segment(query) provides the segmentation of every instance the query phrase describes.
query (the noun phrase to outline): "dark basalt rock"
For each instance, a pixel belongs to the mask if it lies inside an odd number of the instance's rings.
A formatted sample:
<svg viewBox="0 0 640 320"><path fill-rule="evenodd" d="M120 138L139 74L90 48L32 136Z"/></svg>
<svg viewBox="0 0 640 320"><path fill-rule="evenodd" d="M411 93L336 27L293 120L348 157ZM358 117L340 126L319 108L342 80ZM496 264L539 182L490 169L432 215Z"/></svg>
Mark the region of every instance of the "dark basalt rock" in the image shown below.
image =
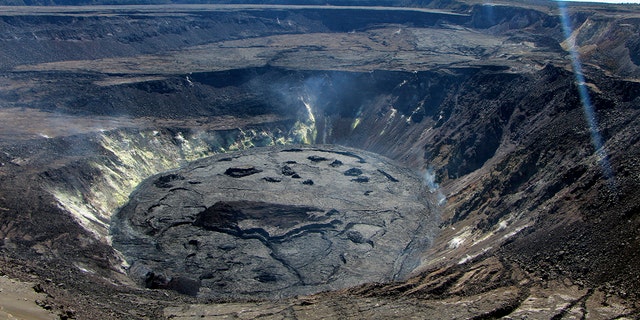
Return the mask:
<svg viewBox="0 0 640 320"><path fill-rule="evenodd" d="M351 168L344 172L344 175L347 176L358 176L363 174L362 170L357 168Z"/></svg>
<svg viewBox="0 0 640 320"><path fill-rule="evenodd" d="M342 161L338 160L335 160L329 164L332 167L338 167L343 165Z"/></svg>
<svg viewBox="0 0 640 320"><path fill-rule="evenodd" d="M209 230L218 230L237 227L236 223L238 219L243 219L242 212L234 207L233 205L226 202L218 202L197 215L195 220L193 223L194 226L202 227Z"/></svg>
<svg viewBox="0 0 640 320"><path fill-rule="evenodd" d="M163 176L162 176L157 179L154 183L154 185L158 188L171 188L174 186L169 182L180 180L182 180L186 179L182 176L177 174L171 174Z"/></svg>
<svg viewBox="0 0 640 320"><path fill-rule="evenodd" d="M252 166L249 167L238 167L228 168L225 172L226 175L236 178L239 178L249 176L258 173L262 172L263 171Z"/></svg>
<svg viewBox="0 0 640 320"><path fill-rule="evenodd" d="M328 216L330 216L340 214L340 212L339 211L335 209L333 209L329 210L326 214Z"/></svg>
<svg viewBox="0 0 640 320"><path fill-rule="evenodd" d="M170 279L166 279L168 278L163 274L156 274L152 272L150 272L145 275L145 285L147 288L154 289L167 289Z"/></svg>
<svg viewBox="0 0 640 320"><path fill-rule="evenodd" d="M330 159L327 159L327 158L315 155L314 155L307 157L307 159L315 163L324 161L328 161Z"/></svg>
<svg viewBox="0 0 640 320"><path fill-rule="evenodd" d="M191 296L197 296L200 288L200 281L181 276L179 277L175 277L171 279L167 285L166 289L177 291L177 292Z"/></svg>
<svg viewBox="0 0 640 320"><path fill-rule="evenodd" d="M359 183L368 183L370 181L369 177L364 176L360 176L356 178L351 180L351 181Z"/></svg>
<svg viewBox="0 0 640 320"><path fill-rule="evenodd" d="M348 231L346 234L347 238L351 241L358 244L366 243L367 241L363 235L360 232L356 231Z"/></svg>
<svg viewBox="0 0 640 320"><path fill-rule="evenodd" d="M276 282L278 281L278 277L277 275L265 272L266 273L262 273L255 278L257 280L260 282L265 283Z"/></svg>
<svg viewBox="0 0 640 320"><path fill-rule="evenodd" d="M296 173L292 168L287 165L286 165L282 167L281 171L283 175L288 176L292 176L296 174Z"/></svg>
<svg viewBox="0 0 640 320"><path fill-rule="evenodd" d="M196 296L199 290L200 286L200 281L180 276L172 278L167 277L165 274L158 274L148 270L144 273L143 278L145 287L151 289L164 289L173 290L178 292L184 294L192 296Z"/></svg>

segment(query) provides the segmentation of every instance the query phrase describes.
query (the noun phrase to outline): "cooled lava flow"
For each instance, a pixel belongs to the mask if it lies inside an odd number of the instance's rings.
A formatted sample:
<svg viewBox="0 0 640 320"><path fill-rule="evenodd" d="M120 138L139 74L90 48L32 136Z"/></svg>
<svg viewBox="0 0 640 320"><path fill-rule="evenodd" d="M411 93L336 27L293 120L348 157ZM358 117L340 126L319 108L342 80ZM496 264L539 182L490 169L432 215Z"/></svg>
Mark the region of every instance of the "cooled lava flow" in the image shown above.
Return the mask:
<svg viewBox="0 0 640 320"><path fill-rule="evenodd" d="M141 184L128 203L113 220L113 246L122 251L130 264L129 275L148 288L166 288L193 295L221 298L276 298L344 288L368 282L381 282L403 278L420 264L420 255L430 244L438 219L427 190L420 177L380 156L359 150L333 146L296 148L286 147L258 148L196 161L181 169L151 177Z"/></svg>

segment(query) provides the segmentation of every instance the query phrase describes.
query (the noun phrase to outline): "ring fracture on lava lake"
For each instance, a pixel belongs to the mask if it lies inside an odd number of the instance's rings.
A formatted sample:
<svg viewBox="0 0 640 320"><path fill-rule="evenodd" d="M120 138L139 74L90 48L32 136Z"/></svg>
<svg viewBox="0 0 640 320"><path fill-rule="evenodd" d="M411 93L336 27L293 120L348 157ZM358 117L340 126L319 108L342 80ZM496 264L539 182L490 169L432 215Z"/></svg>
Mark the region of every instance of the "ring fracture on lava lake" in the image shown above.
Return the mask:
<svg viewBox="0 0 640 320"><path fill-rule="evenodd" d="M281 147L259 148L216 156L196 161L181 169L157 175L144 181L132 195L129 202L114 218L112 232L114 246L124 254L130 266L129 275L145 287L171 289L188 294L214 298L231 298L254 297L273 298L305 294L350 287L361 283L387 281L406 277L420 262L420 253L430 245L430 236L436 229L437 219L421 178L410 169L397 166L381 156L359 150L333 146L316 146L303 148Z"/></svg>

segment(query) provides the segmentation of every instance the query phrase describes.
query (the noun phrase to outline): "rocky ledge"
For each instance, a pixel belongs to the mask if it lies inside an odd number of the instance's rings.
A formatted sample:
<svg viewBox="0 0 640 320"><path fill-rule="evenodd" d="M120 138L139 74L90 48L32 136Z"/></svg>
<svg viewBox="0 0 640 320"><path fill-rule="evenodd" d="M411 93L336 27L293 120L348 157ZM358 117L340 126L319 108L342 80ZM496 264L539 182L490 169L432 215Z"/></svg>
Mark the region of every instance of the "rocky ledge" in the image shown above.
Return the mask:
<svg viewBox="0 0 640 320"><path fill-rule="evenodd" d="M435 230L437 215L428 201L429 195L419 177L411 170L397 166L378 155L340 147L322 146L300 148L282 147L260 148L203 159L178 170L148 178L131 197L130 201L114 218L112 231L114 247L123 253L130 264L129 275L147 288L168 289L207 298L276 298L350 287L362 283L388 281L404 277L420 264L419 255L430 243L430 236Z"/></svg>

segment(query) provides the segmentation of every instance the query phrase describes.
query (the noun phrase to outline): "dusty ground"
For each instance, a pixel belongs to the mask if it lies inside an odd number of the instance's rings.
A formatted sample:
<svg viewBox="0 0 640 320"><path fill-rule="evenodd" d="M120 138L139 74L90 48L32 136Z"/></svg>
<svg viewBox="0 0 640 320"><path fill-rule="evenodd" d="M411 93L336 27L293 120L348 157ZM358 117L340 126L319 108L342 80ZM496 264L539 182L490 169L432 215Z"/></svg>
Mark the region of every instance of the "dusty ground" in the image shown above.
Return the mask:
<svg viewBox="0 0 640 320"><path fill-rule="evenodd" d="M35 283L25 282L10 278L6 276L0 276L0 317L8 319L58 319L57 314L47 310L52 308L45 303L47 296L43 293L37 293L34 287L37 288Z"/></svg>

